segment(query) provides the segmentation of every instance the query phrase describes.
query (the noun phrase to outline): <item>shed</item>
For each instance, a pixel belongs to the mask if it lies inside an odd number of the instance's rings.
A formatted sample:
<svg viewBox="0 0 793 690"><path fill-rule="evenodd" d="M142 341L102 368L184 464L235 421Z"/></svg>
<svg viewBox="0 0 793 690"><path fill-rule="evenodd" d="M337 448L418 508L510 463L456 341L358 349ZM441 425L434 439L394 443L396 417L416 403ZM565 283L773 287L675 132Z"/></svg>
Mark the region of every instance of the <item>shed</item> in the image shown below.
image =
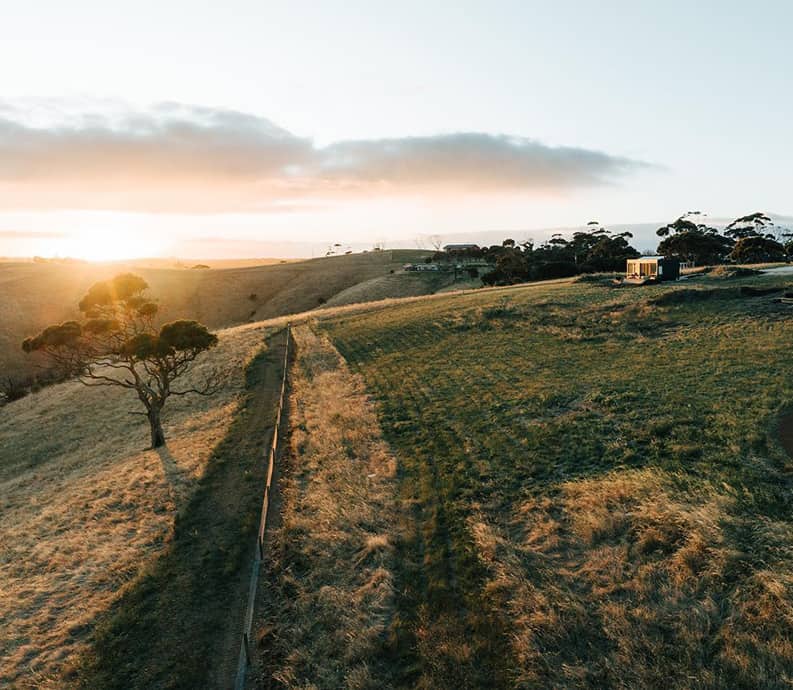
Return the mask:
<svg viewBox="0 0 793 690"><path fill-rule="evenodd" d="M443 250L447 252L458 252L465 251L478 250L479 246L476 244L464 244L448 244L443 247Z"/></svg>
<svg viewBox="0 0 793 690"><path fill-rule="evenodd" d="M664 281L677 280L680 276L680 263L679 259L671 257L655 256L643 256L636 259L631 259L627 260L626 276L630 279Z"/></svg>

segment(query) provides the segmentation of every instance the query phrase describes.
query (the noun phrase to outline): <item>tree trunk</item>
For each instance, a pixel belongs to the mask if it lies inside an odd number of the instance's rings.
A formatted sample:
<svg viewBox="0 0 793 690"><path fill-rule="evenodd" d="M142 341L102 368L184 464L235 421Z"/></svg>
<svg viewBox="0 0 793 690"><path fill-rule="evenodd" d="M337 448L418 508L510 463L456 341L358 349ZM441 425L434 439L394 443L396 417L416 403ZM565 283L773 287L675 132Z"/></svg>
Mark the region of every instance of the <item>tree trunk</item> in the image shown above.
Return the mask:
<svg viewBox="0 0 793 690"><path fill-rule="evenodd" d="M148 411L147 416L150 424L151 434L151 447L154 449L165 445L165 439L160 417L160 410L157 408L152 408Z"/></svg>

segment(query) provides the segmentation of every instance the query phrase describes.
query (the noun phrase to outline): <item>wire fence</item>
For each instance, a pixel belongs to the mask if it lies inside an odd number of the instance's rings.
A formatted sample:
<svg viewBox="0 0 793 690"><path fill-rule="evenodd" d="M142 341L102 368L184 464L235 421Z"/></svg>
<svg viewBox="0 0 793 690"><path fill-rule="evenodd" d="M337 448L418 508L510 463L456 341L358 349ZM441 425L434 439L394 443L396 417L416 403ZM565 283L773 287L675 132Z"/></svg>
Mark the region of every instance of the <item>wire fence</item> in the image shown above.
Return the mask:
<svg viewBox="0 0 793 690"><path fill-rule="evenodd" d="M264 556L264 536L266 531L272 481L279 442L279 432L285 400L291 334L289 323L286 327L286 340L283 365L283 374L272 440L269 448L266 478L257 542L249 586L246 611L244 619L243 633L238 660L237 670L234 685L235 690L244 690L245 684L246 672L252 661L251 635L259 574Z"/></svg>

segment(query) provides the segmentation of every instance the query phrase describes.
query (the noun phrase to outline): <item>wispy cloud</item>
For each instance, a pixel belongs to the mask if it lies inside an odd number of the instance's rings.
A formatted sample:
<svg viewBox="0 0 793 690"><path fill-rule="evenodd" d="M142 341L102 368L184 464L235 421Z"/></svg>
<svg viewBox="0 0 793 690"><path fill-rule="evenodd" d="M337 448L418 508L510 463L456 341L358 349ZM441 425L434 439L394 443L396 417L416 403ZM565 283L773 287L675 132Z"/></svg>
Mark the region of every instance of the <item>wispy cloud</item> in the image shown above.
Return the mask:
<svg viewBox="0 0 793 690"><path fill-rule="evenodd" d="M474 132L384 139L344 140L323 147L293 134L262 117L234 111L167 103L142 111L124 109L113 112L78 112L49 122L39 116L28 121L20 108L0 107L0 208L70 208L192 212L277 211L302 200L409 194L504 192L549 193L612 183L629 174L651 166L643 162L576 147L554 147L530 138Z"/></svg>

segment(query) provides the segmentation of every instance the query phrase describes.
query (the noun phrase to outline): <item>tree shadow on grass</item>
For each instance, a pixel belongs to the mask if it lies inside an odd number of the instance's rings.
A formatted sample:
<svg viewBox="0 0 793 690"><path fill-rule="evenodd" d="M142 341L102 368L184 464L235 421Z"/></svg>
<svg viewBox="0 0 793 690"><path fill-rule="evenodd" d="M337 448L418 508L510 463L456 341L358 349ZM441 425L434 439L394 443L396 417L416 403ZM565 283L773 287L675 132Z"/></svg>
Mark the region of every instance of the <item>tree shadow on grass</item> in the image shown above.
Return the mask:
<svg viewBox="0 0 793 690"><path fill-rule="evenodd" d="M183 506L185 495L185 489L184 485L186 473L178 465L167 446L163 446L155 450L159 457L170 498L178 512Z"/></svg>
<svg viewBox="0 0 793 690"><path fill-rule="evenodd" d="M81 661L70 680L74 686L88 688L210 688L230 685L241 633L250 558L252 557L265 477L266 455L277 405L285 343L285 331L272 336L269 348L253 359L246 370L245 396L226 436L214 450L195 492L176 516L173 539L158 560L144 570L97 627L91 649ZM159 452L170 483L179 471L169 451Z"/></svg>

